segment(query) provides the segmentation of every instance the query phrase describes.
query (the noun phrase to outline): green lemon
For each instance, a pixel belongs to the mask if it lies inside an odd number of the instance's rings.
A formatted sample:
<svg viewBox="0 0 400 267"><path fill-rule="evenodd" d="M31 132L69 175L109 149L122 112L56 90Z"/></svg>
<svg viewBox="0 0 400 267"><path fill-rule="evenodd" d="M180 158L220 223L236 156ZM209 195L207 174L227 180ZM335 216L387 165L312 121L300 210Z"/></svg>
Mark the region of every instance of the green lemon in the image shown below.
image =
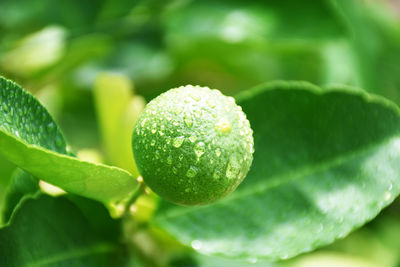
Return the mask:
<svg viewBox="0 0 400 267"><path fill-rule="evenodd" d="M211 203L225 196L237 188L245 177L251 165L253 157L253 142L252 130L248 121L240 106L236 105L234 99L223 95L217 90L204 87L187 85L167 91L150 102L140 116L134 129L132 146L137 166L145 182L153 191L169 201L183 205L202 205Z"/></svg>

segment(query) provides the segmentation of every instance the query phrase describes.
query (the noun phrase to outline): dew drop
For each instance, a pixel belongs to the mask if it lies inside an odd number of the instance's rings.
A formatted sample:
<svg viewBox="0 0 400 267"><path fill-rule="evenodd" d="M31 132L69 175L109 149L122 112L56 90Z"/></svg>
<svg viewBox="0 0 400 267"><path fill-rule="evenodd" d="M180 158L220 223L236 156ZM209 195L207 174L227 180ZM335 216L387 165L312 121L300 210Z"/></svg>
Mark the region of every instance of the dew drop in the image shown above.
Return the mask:
<svg viewBox="0 0 400 267"><path fill-rule="evenodd" d="M197 137L192 135L193 136L191 136L187 139L191 140L189 141L193 143L197 140Z"/></svg>
<svg viewBox="0 0 400 267"><path fill-rule="evenodd" d="M184 118L184 121L187 127L189 127L189 128L193 126L193 122L190 116L191 115L186 114Z"/></svg>
<svg viewBox="0 0 400 267"><path fill-rule="evenodd" d="M55 130L55 124L52 122L48 124L47 127L48 132L51 132Z"/></svg>
<svg viewBox="0 0 400 267"><path fill-rule="evenodd" d="M170 166L172 164L173 160L171 155L170 154L167 158L167 162Z"/></svg>
<svg viewBox="0 0 400 267"><path fill-rule="evenodd" d="M221 153L220 149L218 147L215 151L216 156L219 157L220 157Z"/></svg>
<svg viewBox="0 0 400 267"><path fill-rule="evenodd" d="M230 131L231 131L232 127L230 121L225 117L219 119L215 126L218 131L222 133L226 133Z"/></svg>
<svg viewBox="0 0 400 267"><path fill-rule="evenodd" d="M174 138L173 142L173 146L177 148L178 148L182 145L184 140L184 136L180 136L175 138Z"/></svg>
<svg viewBox="0 0 400 267"><path fill-rule="evenodd" d="M202 242L198 240L193 240L191 243L192 248L196 250L198 250L202 248Z"/></svg>
<svg viewBox="0 0 400 267"><path fill-rule="evenodd" d="M248 262L252 264L256 264L258 260L256 259L258 258L248 258Z"/></svg>
<svg viewBox="0 0 400 267"><path fill-rule="evenodd" d="M9 108L7 104L5 102L2 104L3 110L3 111L8 112Z"/></svg>
<svg viewBox="0 0 400 267"><path fill-rule="evenodd" d="M237 177L239 173L240 169L240 167L238 163L235 158L232 157L229 162L226 171L226 176L228 179L232 179Z"/></svg>
<svg viewBox="0 0 400 267"><path fill-rule="evenodd" d="M57 135L55 142L56 142L56 146L60 148L62 148L64 143L64 142L61 136Z"/></svg>
<svg viewBox="0 0 400 267"><path fill-rule="evenodd" d="M208 99L207 99L206 103L207 103L209 107L214 108L216 105L215 99L211 98L210 98Z"/></svg>
<svg viewBox="0 0 400 267"><path fill-rule="evenodd" d="M191 178L195 177L197 173L197 169L195 167L191 166L188 170L186 174L187 177Z"/></svg>
<svg viewBox="0 0 400 267"><path fill-rule="evenodd" d="M152 146L154 146L156 143L157 142L153 139L150 144Z"/></svg>
<svg viewBox="0 0 400 267"><path fill-rule="evenodd" d="M387 201L391 199L392 195L388 190L384 195L384 201Z"/></svg>
<svg viewBox="0 0 400 267"><path fill-rule="evenodd" d="M183 107L179 105L175 108L175 114L177 114L177 115L181 113L183 111Z"/></svg>
<svg viewBox="0 0 400 267"><path fill-rule="evenodd" d="M197 109L193 111L193 113L196 118L200 118L202 115L202 111L199 109Z"/></svg>
<svg viewBox="0 0 400 267"><path fill-rule="evenodd" d="M142 120L140 124L143 128L144 127L147 120L147 118L146 118Z"/></svg>
<svg viewBox="0 0 400 267"><path fill-rule="evenodd" d="M194 151L197 156L198 159L205 153L206 149L205 144L202 142L200 142L196 144L194 148Z"/></svg>

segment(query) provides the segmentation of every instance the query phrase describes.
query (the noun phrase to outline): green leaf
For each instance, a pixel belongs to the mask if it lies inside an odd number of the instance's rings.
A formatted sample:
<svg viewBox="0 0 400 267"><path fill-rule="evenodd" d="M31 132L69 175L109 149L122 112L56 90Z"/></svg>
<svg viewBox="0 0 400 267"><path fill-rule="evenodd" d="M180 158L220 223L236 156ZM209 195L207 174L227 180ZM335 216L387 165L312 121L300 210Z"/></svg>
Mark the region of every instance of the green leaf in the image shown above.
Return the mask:
<svg viewBox="0 0 400 267"><path fill-rule="evenodd" d="M10 224L6 227L0 229L0 265L4 267L27 266L101 266L123 266L121 265L111 265L117 260L118 244L111 241L101 236L87 219L80 209L65 198L55 198L45 195L39 195L34 198L25 199L13 215ZM102 212L107 213L106 209L103 208Z"/></svg>
<svg viewBox="0 0 400 267"><path fill-rule="evenodd" d="M2 214L2 221L7 223L10 218L14 209L22 198L26 195L32 195L36 193L39 189L38 180L33 177L28 173L18 168L14 172L12 176L11 182L8 188L5 200L5 205Z"/></svg>
<svg viewBox="0 0 400 267"><path fill-rule="evenodd" d="M9 161L4 159L2 155L0 153L0 213L2 214L4 211L5 199L7 191L8 186L11 181L13 171L15 170L15 165L10 162ZM3 221L2 220L2 216L0 216L0 225L5 222Z"/></svg>
<svg viewBox="0 0 400 267"><path fill-rule="evenodd" d="M186 245L190 245L201 253L238 258L263 258L271 260L285 259L330 243L372 219L399 194L400 182L398 167L400 163L400 112L394 104L380 97L369 95L362 91L353 91L344 89L324 90L308 83L294 82L275 82L246 91L238 97L239 103L247 115L254 131L255 145L254 161L248 176L235 192L221 201L209 206L189 208L162 203L155 217L155 223Z"/></svg>
<svg viewBox="0 0 400 267"><path fill-rule="evenodd" d="M105 202L122 199L135 189L136 183L134 179L127 171L114 167L82 161L76 158L66 155L66 142L57 125L45 109L35 98L13 82L0 77L0 101L1 105L0 120L0 152L6 158L32 175L72 193Z"/></svg>

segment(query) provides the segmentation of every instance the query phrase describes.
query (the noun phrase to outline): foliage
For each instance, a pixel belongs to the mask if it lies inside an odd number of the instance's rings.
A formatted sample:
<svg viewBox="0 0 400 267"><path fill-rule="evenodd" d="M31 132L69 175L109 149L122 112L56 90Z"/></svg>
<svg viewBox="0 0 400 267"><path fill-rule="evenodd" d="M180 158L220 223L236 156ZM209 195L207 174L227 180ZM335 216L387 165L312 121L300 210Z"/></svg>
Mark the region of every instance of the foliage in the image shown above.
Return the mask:
<svg viewBox="0 0 400 267"><path fill-rule="evenodd" d="M144 0L58 1L56 5L50 1L2 0L0 10L6 10L0 19L0 75L16 81L0 78L0 243L0 266L262 266L281 267L324 266L397 267L400 263L400 244L396 238L400 232L399 202L395 200L400 192L400 110L397 106L400 102L400 20L395 1L328 0L324 1L240 1ZM186 84L198 84L221 89L224 94L233 96L246 114L254 133L255 154L251 169L241 185L230 195L210 205L194 207L184 207L169 203L150 191L142 182L133 159L131 137L135 124L146 102L168 89Z"/></svg>

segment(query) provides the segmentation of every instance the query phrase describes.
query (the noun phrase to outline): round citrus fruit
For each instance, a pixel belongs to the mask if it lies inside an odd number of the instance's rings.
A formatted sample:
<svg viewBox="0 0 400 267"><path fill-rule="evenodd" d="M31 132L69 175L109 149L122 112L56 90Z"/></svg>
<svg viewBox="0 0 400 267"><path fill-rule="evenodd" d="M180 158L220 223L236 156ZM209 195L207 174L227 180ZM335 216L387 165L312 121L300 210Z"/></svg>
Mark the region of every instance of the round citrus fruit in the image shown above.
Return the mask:
<svg viewBox="0 0 400 267"><path fill-rule="evenodd" d="M252 163L253 146L254 142L249 122L242 110L235 102L233 98L222 95L219 90L212 90L206 87L187 85L167 91L150 102L139 117L133 135L133 150L137 166L145 182L153 191L169 201L183 205L202 205L211 203L225 196L234 190L239 185L246 175Z"/></svg>

